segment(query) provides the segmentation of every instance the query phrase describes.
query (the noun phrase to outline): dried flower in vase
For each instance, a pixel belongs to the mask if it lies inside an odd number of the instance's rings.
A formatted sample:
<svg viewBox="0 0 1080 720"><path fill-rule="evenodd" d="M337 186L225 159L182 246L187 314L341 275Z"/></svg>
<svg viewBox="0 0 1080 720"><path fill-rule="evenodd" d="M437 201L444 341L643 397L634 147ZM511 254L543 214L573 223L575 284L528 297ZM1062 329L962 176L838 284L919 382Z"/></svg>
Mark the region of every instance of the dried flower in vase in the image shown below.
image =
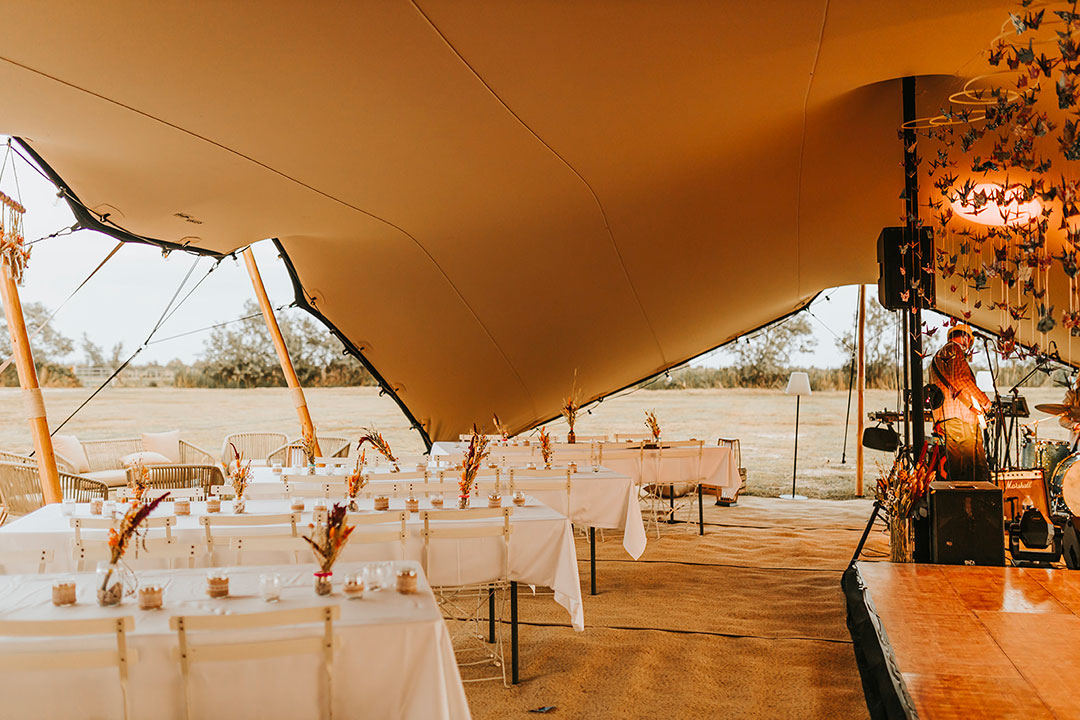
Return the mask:
<svg viewBox="0 0 1080 720"><path fill-rule="evenodd" d="M384 457L391 463L396 463L397 459L386 440L383 437L380 432L372 428L364 428L357 446L357 451L360 451L365 442L369 443Z"/></svg>
<svg viewBox="0 0 1080 720"><path fill-rule="evenodd" d="M476 475L489 453L487 436L481 433L475 424L472 429L468 448L464 456L462 474L459 484L459 507L463 508L467 506L469 498Z"/></svg>
<svg viewBox="0 0 1080 720"><path fill-rule="evenodd" d="M368 480L363 471L366 459L366 448L358 457L353 472L347 477L348 495L350 499L349 506L349 510L354 512L359 509L356 503L356 499L359 493L366 485Z"/></svg>
<svg viewBox="0 0 1080 720"><path fill-rule="evenodd" d="M132 496L134 500L141 501L146 491L149 487L149 471L147 467L140 462L133 467L129 468L127 475L127 484Z"/></svg>
<svg viewBox="0 0 1080 720"><path fill-rule="evenodd" d="M654 410L645 411L645 425L650 431L655 442L656 441L660 441L661 429Z"/></svg>
<svg viewBox="0 0 1080 720"><path fill-rule="evenodd" d="M328 513L326 522L310 526L313 530L311 536L303 536L303 539L311 545L322 573L328 573L332 571L332 567L338 556L346 544L356 526L345 526L346 511L345 505L335 503Z"/></svg>
<svg viewBox="0 0 1080 720"><path fill-rule="evenodd" d="M574 443L576 439L575 428L576 421L581 404L581 392L576 386L576 369L570 395L565 399L561 412L567 423L569 428L568 433L568 442Z"/></svg>
<svg viewBox="0 0 1080 720"><path fill-rule="evenodd" d="M301 443L301 448L304 453L306 462L309 466L314 464L318 453L318 446L314 434L309 431L304 431Z"/></svg>
<svg viewBox="0 0 1080 720"><path fill-rule="evenodd" d="M232 443L229 443L234 455L234 460L230 465L228 475L237 501L242 501L247 486L250 480L251 470L251 461L245 461L243 453Z"/></svg>
<svg viewBox="0 0 1080 720"><path fill-rule="evenodd" d="M509 433L507 428L500 420L498 414L493 414L493 421L496 432L500 436L503 441L507 441L509 438Z"/></svg>
<svg viewBox="0 0 1080 720"><path fill-rule="evenodd" d="M138 501L132 502L122 518L118 528L110 528L107 542L110 552L109 567L102 574L102 580L98 592L99 603L106 605L119 604L122 591L122 582L112 583L114 573L121 577L118 565L133 540L139 538L139 527L150 514L170 493L165 493L153 500L145 503Z"/></svg>
<svg viewBox="0 0 1080 720"><path fill-rule="evenodd" d="M910 522L919 503L926 495L930 484L938 475L944 464L945 458L936 446L931 453L925 444L919 458L913 463L905 453L898 457L887 473L879 466L881 474L874 488L874 494L883 511L885 522L890 532L890 547L892 560L899 562L909 562L911 550Z"/></svg>
<svg viewBox="0 0 1080 720"><path fill-rule="evenodd" d="M552 442L550 434L545 427L540 427L538 436L540 444L540 448L543 461L546 468L550 469L553 458L553 453Z"/></svg>

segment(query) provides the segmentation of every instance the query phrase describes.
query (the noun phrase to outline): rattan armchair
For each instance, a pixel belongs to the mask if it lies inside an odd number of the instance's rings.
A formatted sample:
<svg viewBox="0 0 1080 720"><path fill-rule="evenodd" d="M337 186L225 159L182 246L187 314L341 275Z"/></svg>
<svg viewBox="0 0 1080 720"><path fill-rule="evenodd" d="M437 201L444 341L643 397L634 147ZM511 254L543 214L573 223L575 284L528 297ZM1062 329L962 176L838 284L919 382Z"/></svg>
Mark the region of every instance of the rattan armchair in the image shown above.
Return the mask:
<svg viewBox="0 0 1080 720"><path fill-rule="evenodd" d="M35 466L22 463L0 462L0 499L8 516L17 517L27 514L43 506L44 500L38 472ZM60 473L59 478L64 499L73 499L79 502L88 502L95 497L108 498L108 488L102 483L67 473Z"/></svg>
<svg viewBox="0 0 1080 720"><path fill-rule="evenodd" d="M121 458L134 453L143 452L145 448L141 438L119 438L100 440L82 441L81 444L86 454L88 464L91 472L97 472L122 468ZM212 454L184 440L179 440L180 464L212 464L214 460Z"/></svg>
<svg viewBox="0 0 1080 720"><path fill-rule="evenodd" d="M214 464L195 464L165 465L144 465L148 475L148 483L150 488L169 489L202 488L207 497L210 493L210 487L224 484L224 477L222 467ZM140 471L138 465L127 469L128 483L131 484L133 474Z"/></svg>
<svg viewBox="0 0 1080 720"><path fill-rule="evenodd" d="M242 453L246 461L251 461L255 464L264 464L269 455L289 443L287 434L274 432L241 432L227 435L223 442L221 452L221 461L226 464L232 463L235 458L231 445L235 446L236 450Z"/></svg>
<svg viewBox="0 0 1080 720"><path fill-rule="evenodd" d="M280 463L284 466L296 467L306 464L303 448L303 440L297 439L281 445L268 454L266 460L267 464ZM346 438L327 436L319 436L318 442L322 457L332 458L337 457L347 457L350 449L351 442Z"/></svg>
<svg viewBox="0 0 1080 720"><path fill-rule="evenodd" d="M19 464L26 464L36 466L36 460L31 456L9 451L0 450L0 462L9 462ZM59 454L55 455L58 471L74 474L76 469Z"/></svg>

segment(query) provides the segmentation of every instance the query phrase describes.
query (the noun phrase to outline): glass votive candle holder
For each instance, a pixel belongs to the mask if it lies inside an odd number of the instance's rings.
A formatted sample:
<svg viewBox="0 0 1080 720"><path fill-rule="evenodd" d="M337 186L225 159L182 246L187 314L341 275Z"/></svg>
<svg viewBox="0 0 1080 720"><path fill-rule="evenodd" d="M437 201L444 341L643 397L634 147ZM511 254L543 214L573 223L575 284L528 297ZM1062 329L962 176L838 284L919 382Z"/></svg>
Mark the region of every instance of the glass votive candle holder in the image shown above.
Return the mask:
<svg viewBox="0 0 1080 720"><path fill-rule="evenodd" d="M513 501L514 505L520 507L525 505L526 499L525 494L521 491L516 491L513 496Z"/></svg>
<svg viewBox="0 0 1080 720"><path fill-rule="evenodd" d="M224 598L229 596L229 577L227 571L215 568L210 570L207 574L207 586L206 591L208 596L212 598Z"/></svg>
<svg viewBox="0 0 1080 720"><path fill-rule="evenodd" d="M114 501L108 500L103 503L102 510L102 515L106 517L115 517L116 504Z"/></svg>
<svg viewBox="0 0 1080 720"><path fill-rule="evenodd" d="M138 590L138 605L140 610L147 610L160 609L163 604L163 586L155 584L146 585L140 586Z"/></svg>
<svg viewBox="0 0 1080 720"><path fill-rule="evenodd" d="M61 505L61 511L63 516L71 516L75 514L76 502L74 498L63 498Z"/></svg>
<svg viewBox="0 0 1080 720"><path fill-rule="evenodd" d="M383 511L388 510L389 506L389 498L386 496L378 496L374 498L374 509L377 511Z"/></svg>
<svg viewBox="0 0 1080 720"><path fill-rule="evenodd" d="M272 473L280 475L282 472L282 464L279 462L274 462L272 465Z"/></svg>
<svg viewBox="0 0 1080 720"><path fill-rule="evenodd" d="M275 602L280 599L282 582L280 574L276 573L264 573L259 575L259 589L260 597L266 602Z"/></svg>
<svg viewBox="0 0 1080 720"><path fill-rule="evenodd" d="M326 523L328 513L325 499L319 499L315 501L313 509L313 522L318 523Z"/></svg>
<svg viewBox="0 0 1080 720"><path fill-rule="evenodd" d="M295 497L291 499L290 508L291 512L303 512L305 507L305 500L301 497Z"/></svg>
<svg viewBox="0 0 1080 720"><path fill-rule="evenodd" d="M212 496L206 499L206 508L208 513L216 513L220 512L221 506L221 500L219 496Z"/></svg>
<svg viewBox="0 0 1080 720"><path fill-rule="evenodd" d="M415 569L411 568L399 568L396 574L396 588L398 593L403 594L415 594L417 591L417 574Z"/></svg>
<svg viewBox="0 0 1080 720"><path fill-rule="evenodd" d="M182 515L190 515L190 500L187 498L178 498L173 502L174 509L174 513L179 516Z"/></svg>
<svg viewBox="0 0 1080 720"><path fill-rule="evenodd" d="M101 497L96 497L91 499L90 506L90 510L91 514L96 515L101 515L103 512L104 501Z"/></svg>
<svg viewBox="0 0 1080 720"><path fill-rule="evenodd" d="M351 572L346 576L343 590L347 598L352 599L361 599L364 593L365 585L362 572Z"/></svg>
<svg viewBox="0 0 1080 720"><path fill-rule="evenodd" d="M430 496L430 503L432 507L439 508L443 507L444 502L444 498L442 493L435 493Z"/></svg>
<svg viewBox="0 0 1080 720"><path fill-rule="evenodd" d="M419 513L419 500L416 498L411 496L405 500L405 506L407 511L411 513Z"/></svg>
<svg viewBox="0 0 1080 720"><path fill-rule="evenodd" d="M496 508L501 507L502 503L502 497L497 493L493 492L488 495L488 508Z"/></svg>
<svg viewBox="0 0 1080 720"><path fill-rule="evenodd" d="M52 602L54 606L59 606L72 605L76 603L76 583L74 578L65 577L55 581L52 586Z"/></svg>

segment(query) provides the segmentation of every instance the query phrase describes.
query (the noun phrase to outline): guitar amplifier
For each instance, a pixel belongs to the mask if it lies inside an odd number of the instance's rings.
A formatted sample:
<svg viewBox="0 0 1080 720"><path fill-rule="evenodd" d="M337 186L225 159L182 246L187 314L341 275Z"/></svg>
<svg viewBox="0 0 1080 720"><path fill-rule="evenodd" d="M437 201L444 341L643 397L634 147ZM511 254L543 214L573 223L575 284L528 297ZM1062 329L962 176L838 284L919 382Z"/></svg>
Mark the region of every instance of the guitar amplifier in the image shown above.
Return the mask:
<svg viewBox="0 0 1080 720"><path fill-rule="evenodd" d="M992 473L994 484L1003 490L1003 501L1004 519L1006 523L1012 522L1015 516L1022 513L1026 506L1032 506L1039 510L1047 520L1051 517L1049 497L1042 468L1009 470Z"/></svg>
<svg viewBox="0 0 1080 720"><path fill-rule="evenodd" d="M1003 566L1005 561L1003 490L989 482L936 481L931 483L929 493L929 507L931 527L931 562L939 564Z"/></svg>

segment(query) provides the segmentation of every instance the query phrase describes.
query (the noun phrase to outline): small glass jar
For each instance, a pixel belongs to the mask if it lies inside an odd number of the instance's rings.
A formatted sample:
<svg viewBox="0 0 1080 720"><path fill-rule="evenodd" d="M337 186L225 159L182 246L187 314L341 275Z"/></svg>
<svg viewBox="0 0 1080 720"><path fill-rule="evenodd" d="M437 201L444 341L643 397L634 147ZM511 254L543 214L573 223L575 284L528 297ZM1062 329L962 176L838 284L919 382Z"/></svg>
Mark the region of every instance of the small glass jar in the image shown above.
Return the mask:
<svg viewBox="0 0 1080 720"><path fill-rule="evenodd" d="M513 496L513 501L514 505L520 507L525 505L526 499L525 494L521 491L516 491Z"/></svg>
<svg viewBox="0 0 1080 720"><path fill-rule="evenodd" d="M116 511L116 504L113 500L108 500L103 503L102 510L102 516L111 518L115 517Z"/></svg>
<svg viewBox="0 0 1080 720"><path fill-rule="evenodd" d="M389 498L386 496L378 496L374 498L374 510L379 511L384 511L388 510L389 506Z"/></svg>
<svg viewBox="0 0 1080 720"><path fill-rule="evenodd" d="M72 516L75 514L76 502L74 498L63 498L61 505L61 511L63 516Z"/></svg>
<svg viewBox="0 0 1080 720"><path fill-rule="evenodd" d="M75 605L76 601L76 583L74 578L68 577L57 579L53 584L52 589L52 605L57 606Z"/></svg>
<svg viewBox="0 0 1080 720"><path fill-rule="evenodd" d="M283 470L281 462L274 462L272 465L272 473L277 475L281 475Z"/></svg>
<svg viewBox="0 0 1080 720"><path fill-rule="evenodd" d="M244 514L246 511L246 501L242 498L236 498L233 503L233 510L234 514Z"/></svg>
<svg viewBox="0 0 1080 720"><path fill-rule="evenodd" d="M206 504L206 508L208 513L216 513L220 512L221 506L221 501L219 496L212 496L207 499Z"/></svg>
<svg viewBox="0 0 1080 720"><path fill-rule="evenodd" d="M430 504L435 508L442 508L444 504L444 498L442 493L435 493L430 496Z"/></svg>
<svg viewBox="0 0 1080 720"><path fill-rule="evenodd" d="M226 598L229 594L229 577L227 571L219 568L214 568L207 572L207 586L206 591L208 596L212 598Z"/></svg>
<svg viewBox="0 0 1080 720"><path fill-rule="evenodd" d="M120 605L124 593L123 580L119 566L105 561L101 561L97 563L96 574L96 580L97 596L99 605L108 607Z"/></svg>
<svg viewBox="0 0 1080 720"><path fill-rule="evenodd" d="M416 498L411 496L405 500L405 506L406 510L410 513L419 513L419 500Z"/></svg>
<svg viewBox="0 0 1080 720"><path fill-rule="evenodd" d="M314 504L313 511L313 522L317 524L320 523L326 523L328 513L326 500L322 499L317 499Z"/></svg>
<svg viewBox="0 0 1080 720"><path fill-rule="evenodd" d="M291 501L290 508L291 512L303 512L305 507L305 500L301 497L294 497Z"/></svg>
<svg viewBox="0 0 1080 720"><path fill-rule="evenodd" d="M343 590L347 598L352 599L362 599L364 594L365 586L362 572L351 572L346 577Z"/></svg>
<svg viewBox="0 0 1080 720"><path fill-rule="evenodd" d="M492 493L488 495L488 508L498 508L502 506L502 496L496 493Z"/></svg>
<svg viewBox="0 0 1080 720"><path fill-rule="evenodd" d="M332 571L320 571L314 573L315 585L315 591L318 596L329 596L332 592Z"/></svg>
<svg viewBox="0 0 1080 720"><path fill-rule="evenodd" d="M178 516L183 516L190 515L190 500L187 498L177 498L173 504L174 513Z"/></svg>
<svg viewBox="0 0 1080 720"><path fill-rule="evenodd" d="M90 511L92 515L102 515L103 511L104 504L104 500L100 497L96 497L91 499L90 506Z"/></svg>
<svg viewBox="0 0 1080 720"><path fill-rule="evenodd" d="M138 605L140 610L149 610L160 609L163 604L163 586L156 584L141 586L138 591Z"/></svg>
<svg viewBox="0 0 1080 720"><path fill-rule="evenodd" d="M417 591L417 575L416 570L411 568L401 568L397 570L396 577L396 588L398 593L403 594L415 594Z"/></svg>
<svg viewBox="0 0 1080 720"><path fill-rule="evenodd" d="M264 573L259 575L259 589L260 597L266 602L276 602L280 599L282 582L280 574L276 573Z"/></svg>

